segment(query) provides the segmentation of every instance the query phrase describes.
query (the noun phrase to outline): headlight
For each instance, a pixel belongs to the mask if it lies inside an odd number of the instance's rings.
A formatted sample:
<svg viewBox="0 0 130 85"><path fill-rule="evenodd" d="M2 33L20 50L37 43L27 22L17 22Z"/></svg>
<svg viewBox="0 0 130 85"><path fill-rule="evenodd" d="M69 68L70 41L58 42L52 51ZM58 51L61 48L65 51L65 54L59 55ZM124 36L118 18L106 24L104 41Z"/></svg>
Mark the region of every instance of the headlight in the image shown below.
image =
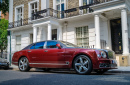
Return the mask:
<svg viewBox="0 0 130 85"><path fill-rule="evenodd" d="M105 58L107 57L106 53L103 51L102 50L101 55L104 59Z"/></svg>
<svg viewBox="0 0 130 85"><path fill-rule="evenodd" d="M101 58L101 55L100 54L96 55L99 57L97 58Z"/></svg>

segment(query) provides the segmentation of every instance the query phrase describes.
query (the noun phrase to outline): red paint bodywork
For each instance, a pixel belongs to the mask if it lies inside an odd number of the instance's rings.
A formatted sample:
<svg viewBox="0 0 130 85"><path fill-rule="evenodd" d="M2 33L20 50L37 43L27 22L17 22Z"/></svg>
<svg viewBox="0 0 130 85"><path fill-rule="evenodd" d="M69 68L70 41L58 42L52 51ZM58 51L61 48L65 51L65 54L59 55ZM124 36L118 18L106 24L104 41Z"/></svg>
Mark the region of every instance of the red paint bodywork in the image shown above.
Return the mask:
<svg viewBox="0 0 130 85"><path fill-rule="evenodd" d="M28 58L29 62L29 66L31 67L44 68L73 68L73 65L72 64L75 57L79 55L87 55L91 60L93 65L93 69L114 69L110 67L111 68L100 68L99 65L101 63L107 63L111 64L112 60L111 60L107 58L99 58L97 57L97 53L100 53L100 51L92 49L88 49L74 48L60 48L62 49L54 48L50 48L48 49L35 49L31 50L31 49L26 50L22 50L18 52L14 53L12 60L12 63L16 65L18 65L19 59L24 56ZM47 52L44 51L48 50L47 51ZM67 63L68 61L68 65ZM116 68L115 66L114 68ZM32 52L29 52L30 51Z"/></svg>

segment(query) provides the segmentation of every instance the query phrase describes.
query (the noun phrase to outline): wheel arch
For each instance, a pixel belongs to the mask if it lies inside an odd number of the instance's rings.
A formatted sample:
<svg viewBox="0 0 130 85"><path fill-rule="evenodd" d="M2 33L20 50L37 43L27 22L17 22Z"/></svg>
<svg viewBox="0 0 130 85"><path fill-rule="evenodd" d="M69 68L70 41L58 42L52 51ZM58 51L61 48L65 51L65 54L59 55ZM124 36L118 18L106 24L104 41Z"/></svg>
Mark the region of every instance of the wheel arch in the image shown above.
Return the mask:
<svg viewBox="0 0 130 85"><path fill-rule="evenodd" d="M27 56L23 55L21 56L20 56L18 60L18 64L19 64L19 60L24 57L26 57L28 60L29 63L29 60Z"/></svg>

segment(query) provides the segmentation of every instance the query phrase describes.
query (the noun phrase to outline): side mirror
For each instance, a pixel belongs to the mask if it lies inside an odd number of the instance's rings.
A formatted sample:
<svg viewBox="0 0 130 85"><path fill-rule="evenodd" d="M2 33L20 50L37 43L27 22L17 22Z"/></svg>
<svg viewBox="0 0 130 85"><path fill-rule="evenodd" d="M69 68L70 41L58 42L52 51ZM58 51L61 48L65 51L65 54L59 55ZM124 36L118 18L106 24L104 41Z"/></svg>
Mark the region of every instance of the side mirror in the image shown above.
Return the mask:
<svg viewBox="0 0 130 85"><path fill-rule="evenodd" d="M60 44L56 44L56 46L59 48L57 49L61 49L61 48Z"/></svg>

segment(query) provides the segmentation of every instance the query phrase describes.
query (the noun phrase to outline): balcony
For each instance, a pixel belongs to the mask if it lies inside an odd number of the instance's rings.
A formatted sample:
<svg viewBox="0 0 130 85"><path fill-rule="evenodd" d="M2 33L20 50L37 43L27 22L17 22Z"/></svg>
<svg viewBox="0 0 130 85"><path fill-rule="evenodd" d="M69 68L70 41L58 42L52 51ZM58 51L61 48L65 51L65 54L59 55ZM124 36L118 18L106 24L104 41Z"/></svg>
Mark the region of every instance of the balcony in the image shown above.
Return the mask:
<svg viewBox="0 0 130 85"><path fill-rule="evenodd" d="M28 19L23 19L9 23L9 28L8 26L9 29L18 27L26 25L33 24L31 22L31 18L26 18Z"/></svg>
<svg viewBox="0 0 130 85"><path fill-rule="evenodd" d="M44 18L47 17L52 17L58 19L62 19L71 17L75 16L82 15L90 13L92 13L94 10L90 8L90 6L99 4L111 1L115 1L113 0L92 0L94 1L90 4L74 8L69 9L62 11L55 10L51 8L46 9L38 11L38 12L33 13L31 18L23 19L13 22L9 23L9 29L12 28L14 28L26 25L32 24L31 21Z"/></svg>

